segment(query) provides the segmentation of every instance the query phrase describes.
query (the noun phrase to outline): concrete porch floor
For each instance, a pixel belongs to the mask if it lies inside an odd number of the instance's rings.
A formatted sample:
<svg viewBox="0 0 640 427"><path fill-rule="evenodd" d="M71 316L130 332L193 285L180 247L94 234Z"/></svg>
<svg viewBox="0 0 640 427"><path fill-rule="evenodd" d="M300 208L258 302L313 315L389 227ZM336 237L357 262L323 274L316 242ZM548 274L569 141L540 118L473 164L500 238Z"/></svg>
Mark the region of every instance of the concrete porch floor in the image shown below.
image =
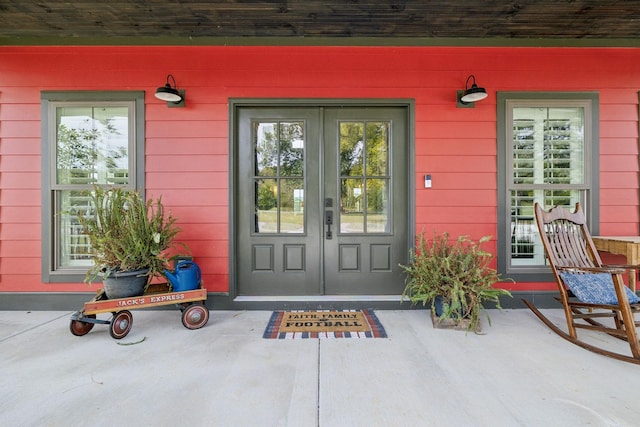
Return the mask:
<svg viewBox="0 0 640 427"><path fill-rule="evenodd" d="M432 328L428 310L375 311L389 337L385 339L266 340L261 336L272 312L264 311L212 311L208 325L199 330L187 330L181 324L179 311L133 310L133 327L128 336L119 341L111 339L107 326L97 325L87 336L75 337L69 331L70 312L32 311L0 311L0 426L166 426L252 426L331 427L370 426L636 426L640 421L639 387L640 367L600 356L568 343L547 329L528 309L499 311L491 310L492 328L484 322L484 335ZM564 321L560 310L544 310L559 325ZM606 336L593 339L617 341Z"/></svg>

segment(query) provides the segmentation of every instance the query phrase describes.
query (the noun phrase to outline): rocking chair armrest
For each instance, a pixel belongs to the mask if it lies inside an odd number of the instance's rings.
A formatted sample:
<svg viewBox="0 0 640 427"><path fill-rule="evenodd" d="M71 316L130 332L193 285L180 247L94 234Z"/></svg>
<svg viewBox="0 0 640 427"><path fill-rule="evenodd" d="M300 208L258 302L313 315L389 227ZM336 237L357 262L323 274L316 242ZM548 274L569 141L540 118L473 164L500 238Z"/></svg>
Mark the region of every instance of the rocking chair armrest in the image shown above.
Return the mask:
<svg viewBox="0 0 640 427"><path fill-rule="evenodd" d="M603 265L604 268L623 269L626 270L639 270L640 272L640 265L621 265L615 264L617 265Z"/></svg>
<svg viewBox="0 0 640 427"><path fill-rule="evenodd" d="M626 269L621 266L613 266L591 267L584 267L562 266L557 266L556 269L560 271L577 272L605 273L616 274L621 274L625 273Z"/></svg>

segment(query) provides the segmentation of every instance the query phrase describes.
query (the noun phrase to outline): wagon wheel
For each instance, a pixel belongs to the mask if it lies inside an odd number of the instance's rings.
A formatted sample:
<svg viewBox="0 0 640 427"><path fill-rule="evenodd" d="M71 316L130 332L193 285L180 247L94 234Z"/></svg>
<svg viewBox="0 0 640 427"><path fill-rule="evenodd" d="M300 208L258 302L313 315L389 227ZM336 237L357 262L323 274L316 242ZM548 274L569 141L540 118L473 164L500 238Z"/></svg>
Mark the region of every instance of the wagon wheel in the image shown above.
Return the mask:
<svg viewBox="0 0 640 427"><path fill-rule="evenodd" d="M86 322L79 320L71 320L70 325L70 330L73 335L77 336L81 336L85 335L93 329L95 323ZM95 319L97 315L93 314L84 316L86 318L90 318Z"/></svg>
<svg viewBox="0 0 640 427"><path fill-rule="evenodd" d="M209 318L209 312L207 308L201 303L195 303L184 310L182 314L182 322L185 328L190 329L198 329L204 326L207 322Z"/></svg>
<svg viewBox="0 0 640 427"><path fill-rule="evenodd" d="M126 336L129 332L132 326L133 318L131 312L127 310L124 310L114 315L110 325L110 334L112 338L116 339L120 339Z"/></svg>

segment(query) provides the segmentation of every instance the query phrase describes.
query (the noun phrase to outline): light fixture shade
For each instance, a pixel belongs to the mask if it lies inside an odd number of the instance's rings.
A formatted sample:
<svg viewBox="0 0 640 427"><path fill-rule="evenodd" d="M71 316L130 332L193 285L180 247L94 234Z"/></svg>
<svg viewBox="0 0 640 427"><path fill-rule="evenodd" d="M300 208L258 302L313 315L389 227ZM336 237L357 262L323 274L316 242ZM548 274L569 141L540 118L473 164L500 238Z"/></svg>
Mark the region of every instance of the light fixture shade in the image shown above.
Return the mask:
<svg viewBox="0 0 640 427"><path fill-rule="evenodd" d="M485 99L488 95L485 89L477 86L475 83L471 88L467 89L463 94L461 98L461 102L474 102L479 101Z"/></svg>
<svg viewBox="0 0 640 427"><path fill-rule="evenodd" d="M160 87L156 90L155 97L163 101L170 102L179 102L183 99L179 92L168 84L164 85L166 86Z"/></svg>
<svg viewBox="0 0 640 427"><path fill-rule="evenodd" d="M176 84L175 79L170 73L167 77L165 86L158 87L155 93L155 97L163 101L166 101L168 106L184 106L184 90L178 90ZM172 79L173 85L171 85L170 81Z"/></svg>
<svg viewBox="0 0 640 427"><path fill-rule="evenodd" d="M485 89L477 86L474 74L469 76L466 82L464 91L458 91L458 100L459 106L473 106L473 103L485 99L488 95ZM470 88L469 86L470 80L472 80L472 84Z"/></svg>

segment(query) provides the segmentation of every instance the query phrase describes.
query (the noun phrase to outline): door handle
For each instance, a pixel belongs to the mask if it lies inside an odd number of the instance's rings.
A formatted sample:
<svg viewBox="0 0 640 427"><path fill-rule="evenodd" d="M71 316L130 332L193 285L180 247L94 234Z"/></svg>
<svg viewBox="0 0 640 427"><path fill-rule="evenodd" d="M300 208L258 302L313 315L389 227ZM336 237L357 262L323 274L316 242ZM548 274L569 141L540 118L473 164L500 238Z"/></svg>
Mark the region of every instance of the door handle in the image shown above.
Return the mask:
<svg viewBox="0 0 640 427"><path fill-rule="evenodd" d="M333 223L333 211L329 210L325 211L325 224L327 225L326 238L328 240L332 239L332 235L331 226Z"/></svg>
<svg viewBox="0 0 640 427"><path fill-rule="evenodd" d="M333 211L328 210L326 211L325 212L325 222L328 226L329 225L333 224Z"/></svg>

